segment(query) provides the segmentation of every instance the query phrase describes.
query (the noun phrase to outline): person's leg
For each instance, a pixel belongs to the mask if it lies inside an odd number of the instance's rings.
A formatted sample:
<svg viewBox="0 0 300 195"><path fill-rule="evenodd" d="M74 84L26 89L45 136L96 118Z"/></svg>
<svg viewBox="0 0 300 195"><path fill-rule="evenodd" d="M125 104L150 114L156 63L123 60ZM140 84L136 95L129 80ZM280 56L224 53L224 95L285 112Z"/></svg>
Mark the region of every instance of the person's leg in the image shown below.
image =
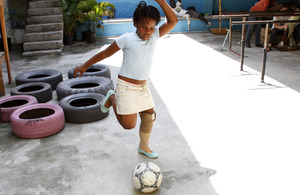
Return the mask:
<svg viewBox="0 0 300 195"><path fill-rule="evenodd" d="M187 19L188 29L189 31L190 29L190 15L189 14L185 14L183 17Z"/></svg>
<svg viewBox="0 0 300 195"><path fill-rule="evenodd" d="M298 28L297 30L296 26L292 34L292 35L295 41L296 45L300 42Z"/></svg>
<svg viewBox="0 0 300 195"><path fill-rule="evenodd" d="M208 24L208 21L207 20L201 12L197 18L207 24Z"/></svg>
<svg viewBox="0 0 300 195"><path fill-rule="evenodd" d="M262 24L256 24L255 29L255 35L256 39L255 42L257 47L263 47L263 46L260 42L260 38L261 32ZM263 18L258 17L260 18L256 18L256 20L260 20Z"/></svg>
<svg viewBox="0 0 300 195"><path fill-rule="evenodd" d="M294 31L296 31L297 31L297 35L294 36L299 37L297 38L298 40L298 45L296 46L300 46L300 24L299 24L295 27ZM295 33L296 33L296 32L295 32Z"/></svg>
<svg viewBox="0 0 300 195"><path fill-rule="evenodd" d="M192 18L196 18L205 23L206 25L207 23L207 27L209 27L213 24L207 21L207 20L202 13L199 13L193 10L187 10L189 11L185 14L189 14Z"/></svg>
<svg viewBox="0 0 300 195"><path fill-rule="evenodd" d="M288 30L284 30L282 38L279 44L279 46L284 46L285 43L288 35Z"/></svg>
<svg viewBox="0 0 300 195"><path fill-rule="evenodd" d="M149 145L149 141L151 134L153 125L156 118L156 114L154 111L154 109L150 109L140 113L140 116L141 120L139 132L140 140L139 149L138 147L139 152L145 154L147 157L152 158L157 158L158 156L155 152L151 151Z"/></svg>
<svg viewBox="0 0 300 195"><path fill-rule="evenodd" d="M149 153L153 153L152 152L149 147L149 141L152 129L156 116L156 115L153 109L149 109L151 110L144 111L140 113L140 116L141 120L139 132L140 138L140 142L139 147L144 151Z"/></svg>
<svg viewBox="0 0 300 195"><path fill-rule="evenodd" d="M207 24L207 28L212 26L213 24L210 22L205 18L203 13L200 13L198 17L198 19L202 21Z"/></svg>
<svg viewBox="0 0 300 195"><path fill-rule="evenodd" d="M116 117L118 121L123 128L127 130L132 129L136 126L137 118L137 113L128 115L119 115L117 112L117 98L116 100L115 95L111 95L106 102L104 106L107 108L110 108L112 106Z"/></svg>
<svg viewBox="0 0 300 195"><path fill-rule="evenodd" d="M274 28L270 31L269 42L269 46L277 45L278 44L277 37L280 30L276 28Z"/></svg>
<svg viewBox="0 0 300 195"><path fill-rule="evenodd" d="M255 26L254 24L249 24L248 27L246 35L246 47L251 48L251 44L250 43L252 35L252 31L254 30ZM252 21L256 19L253 17L249 17L249 21Z"/></svg>

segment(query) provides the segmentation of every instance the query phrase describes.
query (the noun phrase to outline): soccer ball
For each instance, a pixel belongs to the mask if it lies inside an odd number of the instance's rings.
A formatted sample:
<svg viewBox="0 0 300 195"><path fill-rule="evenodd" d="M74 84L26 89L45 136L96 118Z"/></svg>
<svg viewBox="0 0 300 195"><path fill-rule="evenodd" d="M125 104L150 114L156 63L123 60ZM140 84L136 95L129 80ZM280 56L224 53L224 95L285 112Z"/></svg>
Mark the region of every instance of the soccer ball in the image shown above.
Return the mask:
<svg viewBox="0 0 300 195"><path fill-rule="evenodd" d="M158 189L161 184L162 180L162 174L159 167L155 164L150 162L145 162L138 164L134 169L132 173L132 180L134 187L144 193L148 193L152 192L157 189Z"/></svg>

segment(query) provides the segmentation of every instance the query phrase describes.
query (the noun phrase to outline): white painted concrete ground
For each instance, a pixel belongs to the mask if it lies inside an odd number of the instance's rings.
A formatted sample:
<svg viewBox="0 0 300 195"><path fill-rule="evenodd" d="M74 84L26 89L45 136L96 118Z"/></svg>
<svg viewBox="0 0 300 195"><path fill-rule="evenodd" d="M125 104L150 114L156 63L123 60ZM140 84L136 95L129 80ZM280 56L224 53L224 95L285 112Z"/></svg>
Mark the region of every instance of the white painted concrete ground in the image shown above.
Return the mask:
<svg viewBox="0 0 300 195"><path fill-rule="evenodd" d="M250 68L247 63L256 63L245 60L245 72L239 72L240 62L232 59L217 51L182 34L175 34L161 41L157 48L157 57L151 79L154 85L198 160L202 166L217 170L217 174L211 177L212 184L218 194L242 195L264 195L268 194L277 195L287 194L292 195L300 194L299 182L300 178L299 135L300 137L299 127L300 93L269 77L264 78L268 84L260 83L260 73ZM300 58L289 58L293 63L297 63ZM270 59L267 67L271 66L274 61ZM284 63L284 53L280 54ZM202 36L194 33L193 37ZM251 58L257 58L252 54Z"/></svg>
<svg viewBox="0 0 300 195"><path fill-rule="evenodd" d="M261 76L260 72L251 68L260 68L262 57L262 49L254 47L245 51L246 58L243 72L239 71L240 67L239 58L227 52L220 52L224 37L216 36L209 33L193 33L189 34L173 34L162 39L157 46L156 55L151 76L151 80L159 95L162 99L201 166L208 167L218 172L210 178L213 187L218 194L242 195L264 195L268 194L277 195L287 194L292 195L300 194L300 189L298 183L300 179L300 161L299 152L300 144L299 140L300 132L299 115L300 105L299 101L300 97L299 92L266 75L264 84L260 82ZM296 67L299 60L299 51L283 52L275 49L272 53L268 53L267 72L284 79L295 87L299 84L295 83L295 76L300 74L298 69L294 70L290 67ZM240 48L237 43L240 32L235 32L235 41L232 45L237 52ZM278 66L274 71L271 66ZM200 42L206 39L205 44ZM289 74L290 70L294 74Z"/></svg>

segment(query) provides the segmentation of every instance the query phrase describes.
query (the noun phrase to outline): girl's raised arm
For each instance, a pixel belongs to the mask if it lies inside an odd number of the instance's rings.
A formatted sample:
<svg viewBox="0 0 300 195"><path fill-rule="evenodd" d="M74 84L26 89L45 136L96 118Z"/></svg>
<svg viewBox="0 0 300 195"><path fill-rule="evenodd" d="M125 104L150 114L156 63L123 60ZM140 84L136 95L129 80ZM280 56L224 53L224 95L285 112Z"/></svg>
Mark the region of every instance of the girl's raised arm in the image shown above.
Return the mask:
<svg viewBox="0 0 300 195"><path fill-rule="evenodd" d="M168 33L174 28L178 21L177 17L172 9L165 0L155 0L160 6L164 12L166 16L167 20L163 25L159 27L160 37L161 37Z"/></svg>

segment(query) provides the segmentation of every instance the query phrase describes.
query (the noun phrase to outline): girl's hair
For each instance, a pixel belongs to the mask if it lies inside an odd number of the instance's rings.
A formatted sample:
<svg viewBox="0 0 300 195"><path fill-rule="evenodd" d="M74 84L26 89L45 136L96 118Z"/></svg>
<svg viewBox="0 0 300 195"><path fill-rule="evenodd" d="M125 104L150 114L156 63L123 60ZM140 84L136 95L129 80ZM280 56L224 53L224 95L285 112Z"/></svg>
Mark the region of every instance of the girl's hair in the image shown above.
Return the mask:
<svg viewBox="0 0 300 195"><path fill-rule="evenodd" d="M133 17L133 21L136 23L140 22L141 20L145 18L149 18L155 20L156 22L156 26L161 20L161 18L160 13L156 7L149 5L144 1L141 1L137 7L134 13Z"/></svg>

